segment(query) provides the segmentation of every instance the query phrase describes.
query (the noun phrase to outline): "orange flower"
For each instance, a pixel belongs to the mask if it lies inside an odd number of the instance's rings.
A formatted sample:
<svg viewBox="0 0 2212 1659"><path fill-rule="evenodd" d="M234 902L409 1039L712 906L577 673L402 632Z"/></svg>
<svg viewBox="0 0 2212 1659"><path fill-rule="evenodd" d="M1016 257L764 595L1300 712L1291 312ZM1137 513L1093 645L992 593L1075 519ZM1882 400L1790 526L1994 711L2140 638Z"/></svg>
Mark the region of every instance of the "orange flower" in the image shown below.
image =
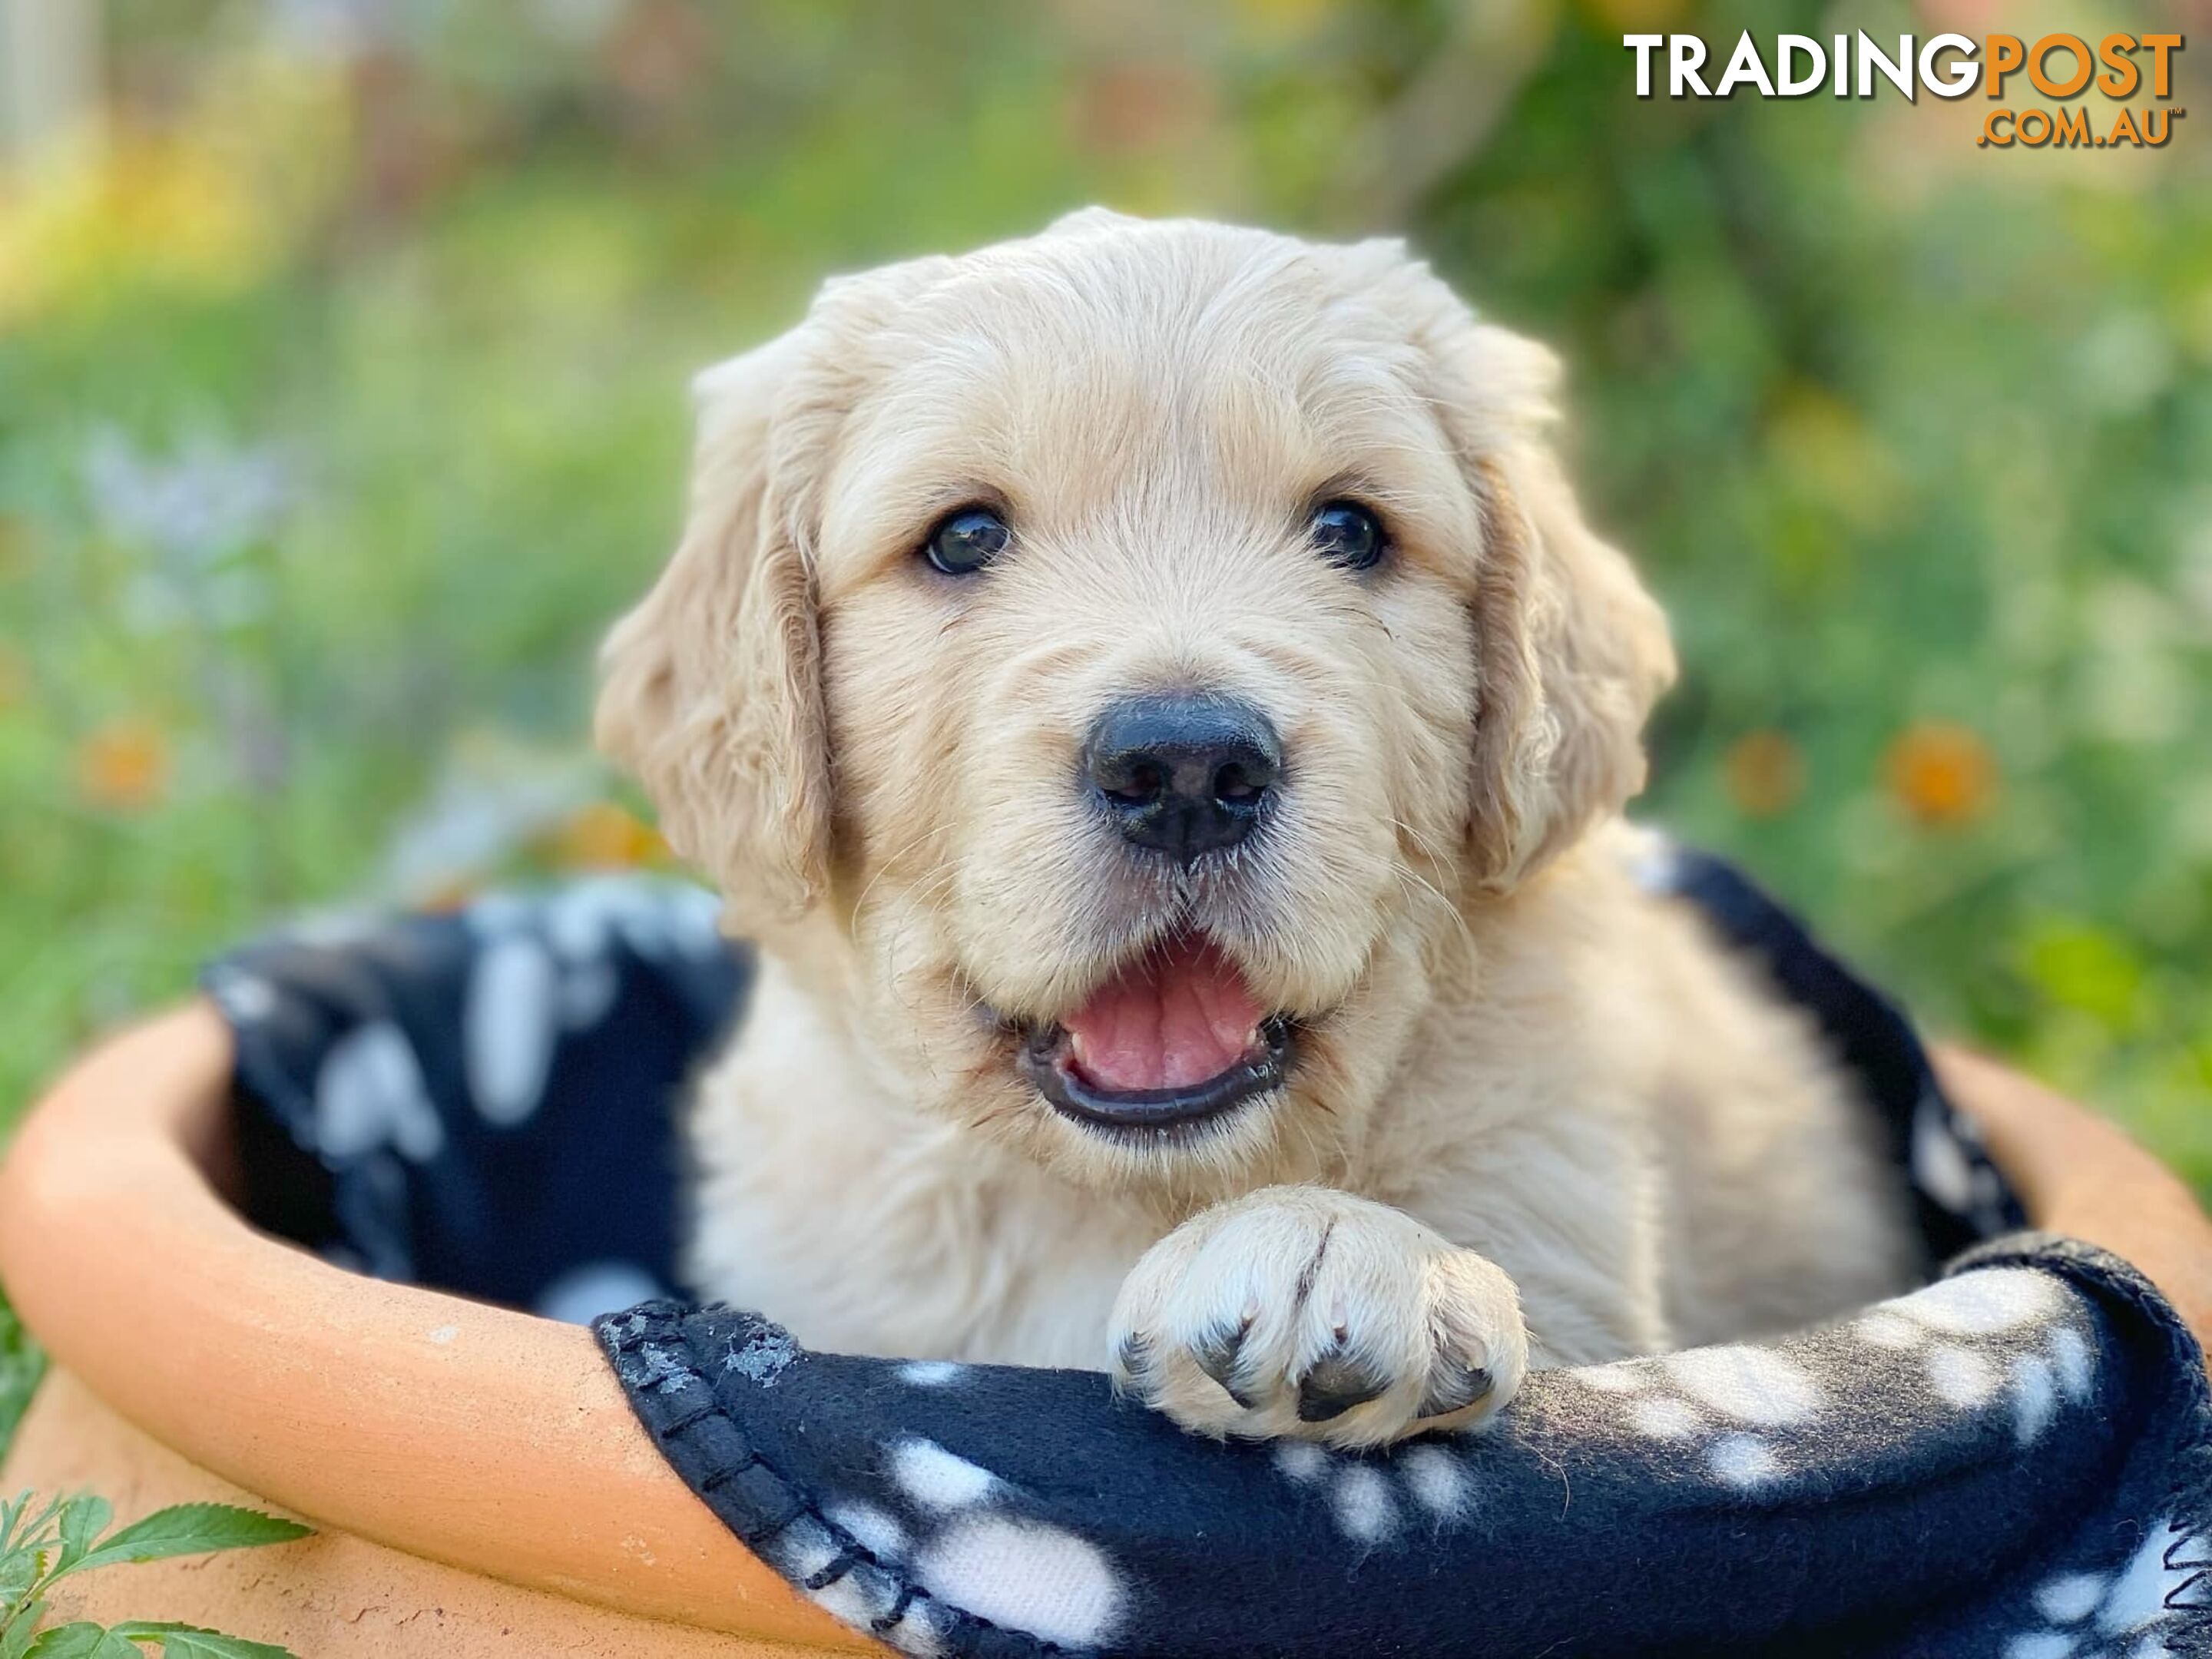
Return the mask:
<svg viewBox="0 0 2212 1659"><path fill-rule="evenodd" d="M1212 117L1215 100L1213 86L1202 70L1184 63L1138 61L1101 66L1073 89L1073 118L1079 140L1086 149L1106 155L1134 155L1158 149L1201 130Z"/></svg>
<svg viewBox="0 0 2212 1659"><path fill-rule="evenodd" d="M93 806L116 812L139 812L156 804L166 791L170 772L169 748L163 732L143 720L125 719L110 722L94 732L79 745L76 757L78 793Z"/></svg>
<svg viewBox="0 0 2212 1659"><path fill-rule="evenodd" d="M421 896L417 902L422 910L433 915L447 915L460 911L477 896L477 886L471 880L457 878L442 881Z"/></svg>
<svg viewBox="0 0 2212 1659"><path fill-rule="evenodd" d="M1982 738L1970 728L1952 722L1922 722L1906 729L1892 744L1885 763L1889 791L1910 817L1925 826L1961 825L1984 814L1995 796L1997 780L1996 763Z"/></svg>
<svg viewBox="0 0 2212 1659"><path fill-rule="evenodd" d="M575 811L553 835L547 854L556 866L567 869L630 867L660 861L667 853L659 834L621 806L609 802L594 802Z"/></svg>
<svg viewBox="0 0 2212 1659"><path fill-rule="evenodd" d="M1749 732L1729 747L1723 766L1728 793L1738 809L1750 817L1771 817L1787 811L1801 797L1805 785L1805 768L1802 752L1792 739L1780 732L1769 729Z"/></svg>

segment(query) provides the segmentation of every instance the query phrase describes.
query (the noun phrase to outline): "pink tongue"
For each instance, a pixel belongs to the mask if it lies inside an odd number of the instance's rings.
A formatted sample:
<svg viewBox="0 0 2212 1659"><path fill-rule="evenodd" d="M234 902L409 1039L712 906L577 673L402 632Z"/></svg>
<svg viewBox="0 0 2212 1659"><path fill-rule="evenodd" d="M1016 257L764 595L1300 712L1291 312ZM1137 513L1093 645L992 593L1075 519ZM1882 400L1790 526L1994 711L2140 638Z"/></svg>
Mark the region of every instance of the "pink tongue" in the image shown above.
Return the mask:
<svg viewBox="0 0 2212 1659"><path fill-rule="evenodd" d="M1124 971L1061 1021L1070 1036L1073 1063L1096 1086L1115 1091L1182 1089L1204 1082L1234 1066L1255 1046L1262 1012L1238 970L1211 942L1182 940Z"/></svg>

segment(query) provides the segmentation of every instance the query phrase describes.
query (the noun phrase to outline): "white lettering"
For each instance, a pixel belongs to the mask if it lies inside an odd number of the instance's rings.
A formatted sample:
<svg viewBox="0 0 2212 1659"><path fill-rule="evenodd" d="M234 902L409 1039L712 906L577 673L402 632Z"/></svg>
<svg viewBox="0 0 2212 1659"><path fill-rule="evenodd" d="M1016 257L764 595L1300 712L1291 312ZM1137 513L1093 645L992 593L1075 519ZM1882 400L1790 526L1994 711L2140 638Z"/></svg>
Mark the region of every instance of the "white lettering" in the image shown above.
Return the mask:
<svg viewBox="0 0 2212 1659"><path fill-rule="evenodd" d="M1893 61L1886 57L1866 32L1857 31L1858 57L1856 96L1863 99L1873 97L1872 81L1876 68L1911 101L1917 101L1912 72L1914 37L1909 33L1899 36L1898 58Z"/></svg>
<svg viewBox="0 0 2212 1659"><path fill-rule="evenodd" d="M1636 61L1635 95L1641 100L1652 96L1652 55L1666 38L1659 33L1624 35L1623 45L1635 54Z"/></svg>
<svg viewBox="0 0 2212 1659"><path fill-rule="evenodd" d="M1947 33L1932 37L1921 49L1917 63L1920 82L1941 98L1954 99L1967 94L1980 80L1979 66L1971 60L1978 44L1970 38L1956 33ZM1948 49L1967 55L1954 60L1948 70L1939 74L1936 64L1938 56Z"/></svg>
<svg viewBox="0 0 2212 1659"><path fill-rule="evenodd" d="M1776 74L1778 94L1784 98L1802 96L1818 91L1827 71L1827 56L1821 44L1811 36L1785 33L1778 37ZM1802 79L1792 79L1790 66L1793 58L1802 55L1808 60L1809 67Z"/></svg>
<svg viewBox="0 0 2212 1659"><path fill-rule="evenodd" d="M1678 99L1686 96L1685 85L1693 89L1697 97L1706 98L1713 95L1697 73L1705 61L1707 49L1702 39L1695 35L1674 34L1669 38L1670 60L1670 96Z"/></svg>
<svg viewBox="0 0 2212 1659"><path fill-rule="evenodd" d="M1729 63L1716 88L1716 95L1722 98L1731 97L1737 85L1747 83L1756 86L1761 94L1771 99L1776 95L1775 88L1759 56L1755 41L1748 31L1741 34Z"/></svg>

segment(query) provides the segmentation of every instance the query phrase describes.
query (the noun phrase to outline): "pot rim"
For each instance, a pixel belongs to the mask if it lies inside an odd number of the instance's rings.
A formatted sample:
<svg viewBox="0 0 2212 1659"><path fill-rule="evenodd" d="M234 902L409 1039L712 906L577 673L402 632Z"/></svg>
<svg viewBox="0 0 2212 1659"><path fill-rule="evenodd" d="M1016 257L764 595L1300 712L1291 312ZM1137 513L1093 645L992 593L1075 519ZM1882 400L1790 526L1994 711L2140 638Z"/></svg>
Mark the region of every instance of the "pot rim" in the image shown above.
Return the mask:
<svg viewBox="0 0 2212 1659"><path fill-rule="evenodd" d="M633 1413L592 1337L583 1328L346 1272L252 1229L218 1194L211 1176L228 1162L233 1037L212 1005L201 999L112 1036L71 1068L24 1120L0 1171L0 1281L30 1331L113 1410L198 1465L322 1524L478 1573L634 1613L776 1641L868 1652L881 1649L806 1601L737 1540L671 1469Z"/></svg>

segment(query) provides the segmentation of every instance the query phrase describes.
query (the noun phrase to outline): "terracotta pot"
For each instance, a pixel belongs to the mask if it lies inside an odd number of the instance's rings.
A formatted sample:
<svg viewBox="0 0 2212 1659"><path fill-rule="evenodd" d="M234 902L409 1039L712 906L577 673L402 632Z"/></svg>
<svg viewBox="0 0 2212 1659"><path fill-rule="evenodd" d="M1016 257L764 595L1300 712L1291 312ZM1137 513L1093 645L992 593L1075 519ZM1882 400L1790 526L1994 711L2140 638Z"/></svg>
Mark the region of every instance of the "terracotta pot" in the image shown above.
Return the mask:
<svg viewBox="0 0 2212 1659"><path fill-rule="evenodd" d="M72 1071L24 1122L0 1176L0 1277L21 1316L57 1360L0 1471L0 1487L86 1488L107 1495L125 1518L185 1498L239 1501L307 1518L321 1534L300 1545L92 1574L58 1612L69 1616L182 1619L288 1645L308 1657L508 1653L677 1656L880 1650L815 1608L739 1544L664 1464L585 1329L343 1272L248 1227L217 1193L228 1157L228 1032L211 1009L196 1005L122 1035Z"/></svg>

